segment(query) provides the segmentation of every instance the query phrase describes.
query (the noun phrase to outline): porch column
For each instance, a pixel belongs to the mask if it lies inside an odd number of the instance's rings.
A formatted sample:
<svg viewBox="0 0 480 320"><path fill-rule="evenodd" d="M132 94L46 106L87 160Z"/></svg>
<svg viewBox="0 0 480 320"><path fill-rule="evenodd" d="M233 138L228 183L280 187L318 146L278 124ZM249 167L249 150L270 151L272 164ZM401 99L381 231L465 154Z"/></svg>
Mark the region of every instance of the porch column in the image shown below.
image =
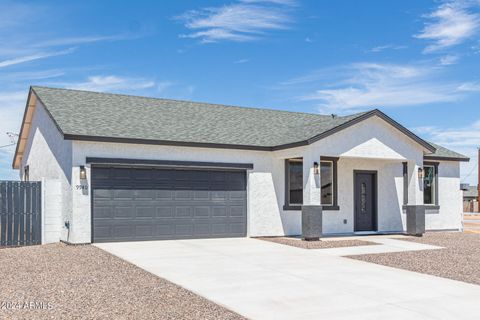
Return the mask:
<svg viewBox="0 0 480 320"><path fill-rule="evenodd" d="M418 176L419 169L423 167L423 158L415 161L408 161L408 202L405 210L406 216L406 232L411 235L420 236L425 232L425 211L423 195L423 181Z"/></svg>
<svg viewBox="0 0 480 320"><path fill-rule="evenodd" d="M423 162L420 163L412 161L408 161L408 205L423 205L423 183L418 177L418 169L423 167Z"/></svg>
<svg viewBox="0 0 480 320"><path fill-rule="evenodd" d="M304 155L303 160L303 183L304 187L303 192L303 205L320 205L320 198L321 200L320 191L320 174L314 174L314 162L317 162L320 166L320 159L315 157L310 153Z"/></svg>
<svg viewBox="0 0 480 320"><path fill-rule="evenodd" d="M303 191L302 222L302 240L312 241L319 240L322 234L322 210L320 204L320 175L314 173L314 164L316 161L319 166L320 157L317 158L310 153L304 155L303 160L303 182L304 186Z"/></svg>

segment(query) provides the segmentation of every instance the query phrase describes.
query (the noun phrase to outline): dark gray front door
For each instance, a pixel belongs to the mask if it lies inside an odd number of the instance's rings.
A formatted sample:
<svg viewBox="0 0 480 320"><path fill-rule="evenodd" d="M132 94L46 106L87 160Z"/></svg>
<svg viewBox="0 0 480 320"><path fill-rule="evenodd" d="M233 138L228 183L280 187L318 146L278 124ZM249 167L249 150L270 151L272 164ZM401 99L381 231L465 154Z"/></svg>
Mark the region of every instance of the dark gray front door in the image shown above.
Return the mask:
<svg viewBox="0 0 480 320"><path fill-rule="evenodd" d="M144 240L179 239L226 237L246 237L246 171L194 170L147 168L94 167L92 171L93 242Z"/></svg>
<svg viewBox="0 0 480 320"><path fill-rule="evenodd" d="M354 187L355 220L355 231L372 231L376 230L376 173L368 172L355 172Z"/></svg>

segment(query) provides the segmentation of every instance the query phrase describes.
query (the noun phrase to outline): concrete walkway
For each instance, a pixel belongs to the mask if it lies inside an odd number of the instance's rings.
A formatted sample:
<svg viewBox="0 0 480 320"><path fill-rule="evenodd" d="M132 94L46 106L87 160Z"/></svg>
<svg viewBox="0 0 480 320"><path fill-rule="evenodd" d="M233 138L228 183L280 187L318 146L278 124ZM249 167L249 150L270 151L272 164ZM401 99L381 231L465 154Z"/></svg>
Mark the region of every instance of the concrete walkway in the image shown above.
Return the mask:
<svg viewBox="0 0 480 320"><path fill-rule="evenodd" d="M251 319L478 319L480 312L480 286L378 265L346 258L319 250L307 250L249 238L235 239L185 240L96 244L101 248L161 277L165 278Z"/></svg>
<svg viewBox="0 0 480 320"><path fill-rule="evenodd" d="M409 251L428 250L441 249L441 247L413 242L397 240L384 237L365 237L365 241L374 242L379 245L356 246L350 247L331 248L325 249L319 249L323 254L327 254L341 256L371 254L398 252Z"/></svg>

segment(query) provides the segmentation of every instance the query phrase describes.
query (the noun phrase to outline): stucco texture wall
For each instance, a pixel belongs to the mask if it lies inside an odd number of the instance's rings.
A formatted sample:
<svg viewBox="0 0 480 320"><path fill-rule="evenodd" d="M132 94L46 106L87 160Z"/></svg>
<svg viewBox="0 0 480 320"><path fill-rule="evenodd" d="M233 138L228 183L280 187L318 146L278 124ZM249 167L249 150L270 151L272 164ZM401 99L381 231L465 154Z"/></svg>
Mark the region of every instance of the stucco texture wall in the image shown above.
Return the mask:
<svg viewBox="0 0 480 320"><path fill-rule="evenodd" d="M29 179L32 181L42 181L42 179L47 179L58 180L60 190L62 195L60 199L61 202L59 206L47 206L44 214L46 222L52 221L68 221L72 219L71 186L72 154L72 142L65 140L54 124L41 102L37 101L25 150L21 163L20 172L22 178L23 170L27 164L29 167ZM67 234L67 230L61 227L57 229L62 239L66 240ZM48 232L49 241L57 236L54 233ZM56 219L59 214L62 219ZM46 183L44 187L49 187Z"/></svg>
<svg viewBox="0 0 480 320"><path fill-rule="evenodd" d="M427 210L426 219L426 230L461 229L464 228L462 224L463 220L462 192L460 189L460 166L458 162L448 161L440 161L438 168L438 198L440 209L438 210Z"/></svg>

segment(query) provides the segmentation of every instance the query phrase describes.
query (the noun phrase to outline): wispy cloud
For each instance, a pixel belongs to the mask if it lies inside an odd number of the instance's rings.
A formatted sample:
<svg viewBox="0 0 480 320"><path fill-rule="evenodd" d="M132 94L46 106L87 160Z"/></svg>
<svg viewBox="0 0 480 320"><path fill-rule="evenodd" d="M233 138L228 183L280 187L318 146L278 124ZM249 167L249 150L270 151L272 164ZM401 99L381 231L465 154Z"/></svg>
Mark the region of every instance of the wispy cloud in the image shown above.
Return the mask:
<svg viewBox="0 0 480 320"><path fill-rule="evenodd" d="M296 92L305 92L296 97L301 101L312 101L316 102L321 112L349 113L374 107L392 107L407 106L456 101L460 99L469 91L480 91L476 86L459 83L437 80L442 70L433 65L419 64L406 65L394 64L366 63L356 63L336 68L320 70L307 75L289 80L280 85L285 89L289 88Z"/></svg>
<svg viewBox="0 0 480 320"><path fill-rule="evenodd" d="M249 62L249 59L241 59L234 61L234 64L241 64Z"/></svg>
<svg viewBox="0 0 480 320"><path fill-rule="evenodd" d="M184 22L184 26L193 32L179 35L181 37L199 39L203 43L218 42L224 40L239 42L252 41L266 36L267 32L275 30L287 29L292 20L290 13L294 1L250 1L246 0L219 7L209 7L196 10L191 10L175 18Z"/></svg>
<svg viewBox="0 0 480 320"><path fill-rule="evenodd" d="M445 66L452 65L457 63L459 59L459 56L457 55L447 55L440 57L439 61L440 65Z"/></svg>
<svg viewBox="0 0 480 320"><path fill-rule="evenodd" d="M458 86L458 91L467 92L480 92L480 82L466 82L464 83L463 83Z"/></svg>
<svg viewBox="0 0 480 320"><path fill-rule="evenodd" d="M58 51L53 52L37 53L30 55L18 57L11 59L0 61L0 68L6 67L23 63L46 58L57 56L69 54L75 51L75 48L69 48L69 49Z"/></svg>
<svg viewBox="0 0 480 320"><path fill-rule="evenodd" d="M374 47L368 51L376 53L379 52L386 50L400 50L405 49L408 47L404 45L403 45L385 44L387 45L382 45Z"/></svg>
<svg viewBox="0 0 480 320"><path fill-rule="evenodd" d="M424 53L430 53L457 45L472 37L479 30L480 24L480 15L470 10L473 7L480 5L479 1L465 1L460 0L456 1L450 1L442 4L432 12L424 16L428 21L421 32L414 37L428 40L434 42L425 48Z"/></svg>
<svg viewBox="0 0 480 320"><path fill-rule="evenodd" d="M138 90L152 88L156 85L155 81L143 78L128 77L124 77L113 75L108 75L104 76L99 75L95 76L90 76L86 81L75 83L67 83L62 85L67 88L82 90L95 91L101 92L108 91L113 92Z"/></svg>
<svg viewBox="0 0 480 320"><path fill-rule="evenodd" d="M117 35L94 35L74 37L70 37L51 39L37 42L32 44L32 47L47 47L64 46L86 44L90 43L103 42L107 42L124 40L138 38L138 36L136 36L125 34L119 34Z"/></svg>
<svg viewBox="0 0 480 320"><path fill-rule="evenodd" d="M439 127L433 126L412 128L412 130L428 140L456 151L469 156L471 160L470 163L462 163L461 179L465 182L476 185L477 170L476 166L477 148L479 146L480 136L480 118L478 120L467 125L458 128L450 127Z"/></svg>

